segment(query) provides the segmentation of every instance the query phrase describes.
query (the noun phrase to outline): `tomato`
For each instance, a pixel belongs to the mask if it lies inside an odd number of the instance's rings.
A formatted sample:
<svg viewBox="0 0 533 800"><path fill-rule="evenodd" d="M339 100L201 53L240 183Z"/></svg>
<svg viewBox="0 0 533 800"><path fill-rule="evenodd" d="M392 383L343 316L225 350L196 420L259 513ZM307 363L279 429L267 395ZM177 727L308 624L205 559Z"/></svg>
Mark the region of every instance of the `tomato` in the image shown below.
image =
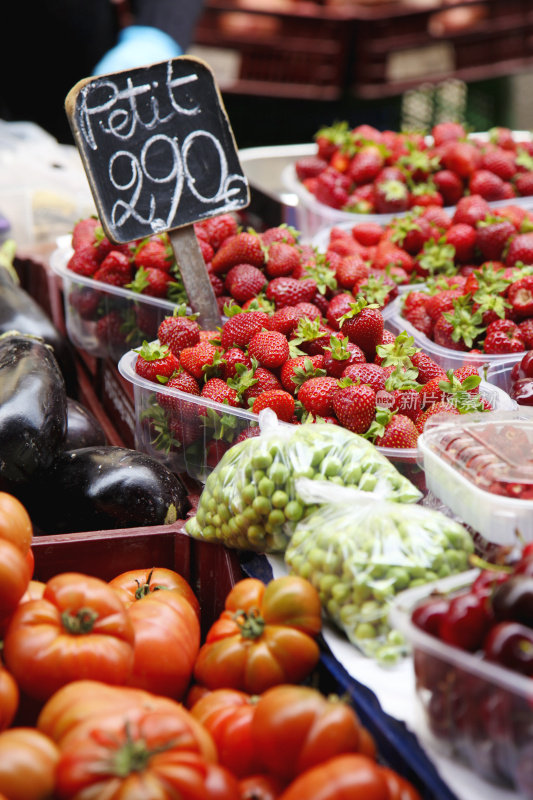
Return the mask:
<svg viewBox="0 0 533 800"><path fill-rule="evenodd" d="M79 573L62 573L53 577L47 582L41 599L30 600L18 606L9 624L4 640L4 657L6 666L15 678L21 689L34 699L45 700L67 682L88 678L114 684L124 684L133 669L134 653L134 629L126 609L115 592L105 581Z"/></svg>
<svg viewBox="0 0 533 800"><path fill-rule="evenodd" d="M55 769L59 759L59 751L56 745L44 734L32 728L19 727L9 729L0 733L0 792L11 800L47 800L52 797L55 779Z"/></svg>
<svg viewBox="0 0 533 800"><path fill-rule="evenodd" d="M30 516L22 502L12 495L8 493L0 491L0 538L5 539L16 545L23 554L26 554L30 548L33 536L33 527Z"/></svg>
<svg viewBox="0 0 533 800"><path fill-rule="evenodd" d="M135 637L133 669L126 684L178 699L184 696L192 677L195 660L200 647L200 623L197 614L187 599L176 590L153 592L130 606L127 613L132 623Z"/></svg>
<svg viewBox="0 0 533 800"><path fill-rule="evenodd" d="M112 579L109 583L113 588L117 590L122 600L127 606L153 592L171 589L181 592L193 607L199 617L200 615L200 604L192 588L185 578L178 573L170 569L160 567L142 570L132 570L124 572Z"/></svg>
<svg viewBox="0 0 533 800"><path fill-rule="evenodd" d="M400 775L390 768L381 767L382 774L385 778L389 791L390 800L421 800L421 796L412 784Z"/></svg>
<svg viewBox="0 0 533 800"><path fill-rule="evenodd" d="M32 580L30 579L27 588L19 602L19 604L32 599L36 599L42 597L45 585L43 582ZM1 619L0 620L0 637L4 636L15 609L11 613ZM31 549L28 553L32 553Z"/></svg>
<svg viewBox="0 0 533 800"><path fill-rule="evenodd" d="M0 621L4 619L14 612L17 607L27 588L31 577L30 569L25 556L15 544L5 539L0 539Z"/></svg>
<svg viewBox="0 0 533 800"><path fill-rule="evenodd" d="M129 718L111 726L105 721L86 731L85 737L63 745L56 773L56 796L61 800L107 797L116 800L138 800L142 798L173 800L178 797L190 800L240 800L237 779L222 766L205 758L190 742L190 738L184 729L183 720L174 715L153 712L135 719Z"/></svg>
<svg viewBox="0 0 533 800"><path fill-rule="evenodd" d="M4 730L10 726L18 709L20 697L19 690L16 681L10 673L0 665L0 731Z"/></svg>
<svg viewBox="0 0 533 800"><path fill-rule="evenodd" d="M273 776L262 774L257 774L240 779L239 784L240 796L241 800L277 800L284 788L284 784Z"/></svg>
<svg viewBox="0 0 533 800"><path fill-rule="evenodd" d="M208 693L198 700L191 709L191 714L204 725L213 737L217 748L220 763L228 768L239 778L261 771L261 762L252 735L252 723L256 706L256 699L246 693L230 689L219 689Z"/></svg>
<svg viewBox="0 0 533 800"><path fill-rule="evenodd" d="M268 690L259 697L252 723L253 741L262 761L263 771L271 773L288 782L302 772L328 759L341 754L359 752L361 725L353 707L336 696L327 697L314 688L307 686L279 685Z"/></svg>
<svg viewBox="0 0 533 800"><path fill-rule="evenodd" d="M35 567L35 556L31 547L26 553L26 559L27 563L30 573L30 578L33 578Z"/></svg>
<svg viewBox="0 0 533 800"><path fill-rule="evenodd" d="M197 701L207 694L209 694L211 690L198 684L192 684L189 688L185 697L183 700L184 705L189 709L191 709Z"/></svg>
<svg viewBox="0 0 533 800"><path fill-rule="evenodd" d="M283 576L266 584L257 579L249 578L237 582L226 598L225 609L209 630L196 660L194 676L197 681L210 689L231 688L254 694L260 693L274 685L282 683L299 683L312 671L319 659L319 648L315 638L321 629L321 605L317 591L309 582L298 576Z"/></svg>
<svg viewBox="0 0 533 800"><path fill-rule="evenodd" d="M390 800L388 786L380 768L375 761L361 754L344 754L332 758L302 773L291 782L287 788L280 796L279 800L348 800Z"/></svg>

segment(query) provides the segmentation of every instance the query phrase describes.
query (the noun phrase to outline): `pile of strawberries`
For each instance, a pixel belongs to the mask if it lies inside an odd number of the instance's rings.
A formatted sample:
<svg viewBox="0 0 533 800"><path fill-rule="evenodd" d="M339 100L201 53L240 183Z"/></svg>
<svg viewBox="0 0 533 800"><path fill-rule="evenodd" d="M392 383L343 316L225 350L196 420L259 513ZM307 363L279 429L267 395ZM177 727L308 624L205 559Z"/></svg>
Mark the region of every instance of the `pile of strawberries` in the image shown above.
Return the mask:
<svg viewBox="0 0 533 800"><path fill-rule="evenodd" d="M386 329L381 310L361 297L350 301L340 314L323 319L317 306L312 312L309 301L296 301L290 293L277 296L275 311L269 311L250 303L246 309L236 306L228 308L228 316L219 330L203 331L192 314L177 313L161 322L156 342L146 343L137 351L136 372L159 387L165 386L195 396L193 404L166 392L154 390L156 401L151 423L162 447L187 448L204 435L210 414L199 398L205 398L225 405L230 409L246 409L258 414L264 407L273 409L281 421L297 424L324 421L342 426L367 438L380 447L413 448L427 418L437 413L457 414L491 408L479 392L480 376L474 368L466 367L447 372L419 348L405 332L396 336ZM227 445L235 441L230 430Z"/></svg>
<svg viewBox="0 0 533 800"><path fill-rule="evenodd" d="M315 134L316 154L300 158L295 164L296 175L306 189L320 202L332 208L355 213L396 214L417 206L454 206L464 195L477 194L489 201L500 201L533 194L533 142L526 140L519 141L507 127L497 127L491 130L487 138L468 134L465 126L456 122L444 122L434 125L429 136L416 132L379 131L366 123L351 129L346 121L321 129Z"/></svg>

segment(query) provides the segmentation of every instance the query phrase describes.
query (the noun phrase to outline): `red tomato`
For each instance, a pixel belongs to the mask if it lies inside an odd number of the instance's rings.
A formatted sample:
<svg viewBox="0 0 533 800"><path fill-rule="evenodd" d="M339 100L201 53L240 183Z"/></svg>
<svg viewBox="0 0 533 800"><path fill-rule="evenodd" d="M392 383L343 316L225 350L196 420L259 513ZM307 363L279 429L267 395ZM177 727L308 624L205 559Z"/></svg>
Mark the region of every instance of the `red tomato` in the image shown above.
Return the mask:
<svg viewBox="0 0 533 800"><path fill-rule="evenodd" d="M171 589L179 591L190 603L200 617L200 604L189 583L178 573L170 569L160 567L142 570L132 570L124 572L112 579L109 583L113 588L117 590L122 600L127 606L153 592Z"/></svg>
<svg viewBox="0 0 533 800"><path fill-rule="evenodd" d="M312 670L318 661L320 649L314 637L321 631L321 606L318 593L311 583L298 576L284 576L269 582L266 586L261 580L250 578L239 581L227 596L224 611L211 627L196 660L194 676L197 681L210 689L231 688L254 694L261 693L271 686L282 683L300 683Z"/></svg>
<svg viewBox="0 0 533 800"><path fill-rule="evenodd" d="M353 708L347 703L335 696L327 697L316 689L306 686L279 685L268 690L259 697L252 722L253 741L263 765L263 771L268 772L287 782L308 769L343 753L359 753L361 724Z"/></svg>
<svg viewBox="0 0 533 800"><path fill-rule="evenodd" d="M16 545L23 554L26 554L30 548L33 536L33 527L30 516L22 502L12 495L8 493L0 491L0 538L5 539Z"/></svg>
<svg viewBox="0 0 533 800"><path fill-rule="evenodd" d="M178 590L168 590L148 594L145 598L130 605L127 612L133 626L135 636L133 669L129 677L125 682L130 685L180 700L185 694L192 677L195 660L199 650L201 633L199 618L190 603Z"/></svg>
<svg viewBox="0 0 533 800"><path fill-rule="evenodd" d="M32 728L19 727L9 729L0 733L0 792L11 800L46 800L54 795L55 769L59 759L59 751L56 745L44 734Z"/></svg>
<svg viewBox="0 0 533 800"><path fill-rule="evenodd" d="M0 621L4 619L13 613L27 589L31 576L30 568L25 556L13 542L0 538Z"/></svg>
<svg viewBox="0 0 533 800"><path fill-rule="evenodd" d="M56 794L59 800L86 797L112 797L118 800L138 800L142 798L153 798L159 800L174 800L178 797L190 800L240 800L237 779L227 770L206 758L190 745L188 736L183 732L183 721L173 714L146 713L137 719L115 720L111 726L108 720L102 720L92 730L87 729L85 736L63 745L56 773Z"/></svg>
<svg viewBox="0 0 533 800"><path fill-rule="evenodd" d="M4 640L4 657L6 665L21 689L34 699L45 700L64 684L74 680L88 678L114 684L123 684L131 674L134 658L134 629L127 611L114 590L105 582L97 578L79 573L60 573L47 582L41 599L30 600L19 605L11 619Z"/></svg>
<svg viewBox="0 0 533 800"><path fill-rule="evenodd" d="M389 790L390 800L421 800L421 796L412 784L400 775L390 768L382 767L382 774L385 778Z"/></svg>
<svg viewBox="0 0 533 800"><path fill-rule="evenodd" d="M391 800L386 780L376 762L363 755L357 754L349 754L337 756L314 767L299 775L280 796L279 800L337 800Z"/></svg>
<svg viewBox="0 0 533 800"><path fill-rule="evenodd" d="M283 783L273 776L262 774L257 774L240 779L239 784L240 796L241 800L277 800L282 792L284 787Z"/></svg>
<svg viewBox="0 0 533 800"><path fill-rule="evenodd" d="M191 714L208 729L216 744L220 763L229 769L239 778L258 772L262 767L252 735L252 723L256 706L255 698L243 692L230 689L219 689L208 693L196 702L191 709Z"/></svg>
<svg viewBox="0 0 533 800"><path fill-rule="evenodd" d="M0 666L0 731L4 730L10 726L18 709L20 697L18 686L14 678L7 670Z"/></svg>

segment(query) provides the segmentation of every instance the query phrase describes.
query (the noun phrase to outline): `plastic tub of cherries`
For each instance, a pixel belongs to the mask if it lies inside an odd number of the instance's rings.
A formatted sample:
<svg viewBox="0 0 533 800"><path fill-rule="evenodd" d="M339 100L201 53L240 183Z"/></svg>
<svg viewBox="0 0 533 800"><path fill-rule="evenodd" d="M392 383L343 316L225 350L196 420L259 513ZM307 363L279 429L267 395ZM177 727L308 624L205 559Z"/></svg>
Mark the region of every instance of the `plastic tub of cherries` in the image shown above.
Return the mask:
<svg viewBox="0 0 533 800"><path fill-rule="evenodd" d="M421 733L438 751L469 765L475 772L493 784L518 790L522 798L533 799L533 547L526 546L512 567L495 567L473 570L403 592L397 596L389 612L390 623L405 635L412 651L417 701L421 716Z"/></svg>
<svg viewBox="0 0 533 800"><path fill-rule="evenodd" d="M518 405L523 416L533 416L533 350L529 350L518 362L490 365L486 372L486 380L506 392Z"/></svg>

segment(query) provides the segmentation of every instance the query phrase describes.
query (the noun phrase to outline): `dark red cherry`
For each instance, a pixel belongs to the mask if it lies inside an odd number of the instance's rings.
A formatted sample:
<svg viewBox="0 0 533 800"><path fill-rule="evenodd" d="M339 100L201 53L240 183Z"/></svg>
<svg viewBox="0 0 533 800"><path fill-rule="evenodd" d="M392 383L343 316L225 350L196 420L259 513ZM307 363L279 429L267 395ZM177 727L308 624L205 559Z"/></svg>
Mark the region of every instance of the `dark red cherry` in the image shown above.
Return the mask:
<svg viewBox="0 0 533 800"><path fill-rule="evenodd" d="M509 577L509 571L505 570L501 570L483 569L472 584L472 591L484 597L489 597L498 585L506 581Z"/></svg>
<svg viewBox="0 0 533 800"><path fill-rule="evenodd" d="M522 358L520 364L520 371L522 372L524 377L533 378L533 351L529 350Z"/></svg>
<svg viewBox="0 0 533 800"><path fill-rule="evenodd" d="M413 624L431 635L438 636L440 624L449 607L449 599L440 596L426 600L415 608L412 613L412 620Z"/></svg>
<svg viewBox="0 0 533 800"><path fill-rule="evenodd" d="M533 628L533 577L526 574L514 574L494 590L491 600L492 611L497 621L514 621Z"/></svg>
<svg viewBox="0 0 533 800"><path fill-rule="evenodd" d="M485 597L470 591L456 596L451 599L448 611L443 618L439 627L439 634L441 639L446 642L468 651L473 652L480 649L492 619Z"/></svg>
<svg viewBox="0 0 533 800"><path fill-rule="evenodd" d="M509 393L512 399L516 400L519 405L533 405L533 379L525 377L526 378L521 378L514 382Z"/></svg>
<svg viewBox="0 0 533 800"><path fill-rule="evenodd" d="M533 676L533 630L527 626L514 622L502 622L492 627L485 640L484 647L485 655L488 660L492 661L528 676Z"/></svg>

